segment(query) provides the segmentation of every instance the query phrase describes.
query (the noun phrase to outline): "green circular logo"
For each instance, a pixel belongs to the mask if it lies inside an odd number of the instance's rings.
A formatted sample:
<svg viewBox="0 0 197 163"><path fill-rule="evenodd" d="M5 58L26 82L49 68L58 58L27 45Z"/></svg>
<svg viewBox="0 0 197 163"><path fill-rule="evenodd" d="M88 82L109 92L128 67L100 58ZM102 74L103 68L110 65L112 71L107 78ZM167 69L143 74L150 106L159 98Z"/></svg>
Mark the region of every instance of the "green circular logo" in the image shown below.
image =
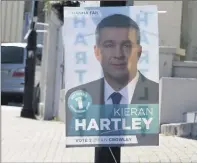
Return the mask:
<svg viewBox="0 0 197 163"><path fill-rule="evenodd" d="M86 112L92 103L92 99L90 95L86 92L81 90L79 90L74 92L69 96L68 101L68 106L71 111L77 113L82 113Z"/></svg>

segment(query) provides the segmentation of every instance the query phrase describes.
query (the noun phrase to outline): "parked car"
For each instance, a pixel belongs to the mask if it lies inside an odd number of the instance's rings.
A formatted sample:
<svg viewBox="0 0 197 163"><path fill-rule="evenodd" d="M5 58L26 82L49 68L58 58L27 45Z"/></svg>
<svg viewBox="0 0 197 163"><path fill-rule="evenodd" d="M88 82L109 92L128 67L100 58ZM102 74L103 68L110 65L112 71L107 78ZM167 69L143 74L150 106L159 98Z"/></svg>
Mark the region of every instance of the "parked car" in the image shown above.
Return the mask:
<svg viewBox="0 0 197 163"><path fill-rule="evenodd" d="M7 104L7 102L11 99L18 100L22 101L24 93L25 69L26 64L27 50L26 48L27 44L25 43L2 43L1 46L1 95L3 104ZM39 43L37 46L37 55L36 62L38 66L40 66L42 57L42 50L43 46ZM36 76L35 86L35 87L39 86L39 81ZM40 72L36 72L36 75L40 75ZM40 68L35 69L40 71Z"/></svg>

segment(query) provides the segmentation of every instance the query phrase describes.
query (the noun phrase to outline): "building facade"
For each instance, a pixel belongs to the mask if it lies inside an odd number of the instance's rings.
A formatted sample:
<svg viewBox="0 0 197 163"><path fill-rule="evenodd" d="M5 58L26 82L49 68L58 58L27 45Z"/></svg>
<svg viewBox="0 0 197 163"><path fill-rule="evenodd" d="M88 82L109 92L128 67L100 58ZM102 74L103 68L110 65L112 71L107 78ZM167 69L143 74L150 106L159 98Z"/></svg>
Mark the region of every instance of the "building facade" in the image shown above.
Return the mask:
<svg viewBox="0 0 197 163"><path fill-rule="evenodd" d="M23 31L23 23L24 9L24 5L25 1L1 1L1 42L20 42L22 41Z"/></svg>

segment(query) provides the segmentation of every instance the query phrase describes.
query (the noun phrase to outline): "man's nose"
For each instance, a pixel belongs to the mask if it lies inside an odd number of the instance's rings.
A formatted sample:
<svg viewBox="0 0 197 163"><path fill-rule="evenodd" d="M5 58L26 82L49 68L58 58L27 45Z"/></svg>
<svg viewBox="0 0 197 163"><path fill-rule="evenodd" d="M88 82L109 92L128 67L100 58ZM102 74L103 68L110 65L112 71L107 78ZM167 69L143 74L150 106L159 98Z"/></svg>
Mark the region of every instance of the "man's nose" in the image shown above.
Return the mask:
<svg viewBox="0 0 197 163"><path fill-rule="evenodd" d="M114 53L115 57L120 58L124 57L123 49L121 45L117 45L115 49L115 55Z"/></svg>

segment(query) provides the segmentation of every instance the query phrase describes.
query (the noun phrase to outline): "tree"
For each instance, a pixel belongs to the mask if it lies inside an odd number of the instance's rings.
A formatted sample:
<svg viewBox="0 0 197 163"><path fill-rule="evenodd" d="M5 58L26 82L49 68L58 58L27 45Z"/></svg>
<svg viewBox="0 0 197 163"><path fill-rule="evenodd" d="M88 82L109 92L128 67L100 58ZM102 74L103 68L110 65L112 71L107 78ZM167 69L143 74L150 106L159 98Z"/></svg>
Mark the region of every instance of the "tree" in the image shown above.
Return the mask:
<svg viewBox="0 0 197 163"><path fill-rule="evenodd" d="M54 8L57 12L57 14L60 20L63 22L64 15L63 10L64 12L64 7L78 7L80 6L80 2L78 1L74 1L70 0L72 1L66 0L57 0L55 1L45 0L45 11L47 11L51 9L52 8Z"/></svg>

